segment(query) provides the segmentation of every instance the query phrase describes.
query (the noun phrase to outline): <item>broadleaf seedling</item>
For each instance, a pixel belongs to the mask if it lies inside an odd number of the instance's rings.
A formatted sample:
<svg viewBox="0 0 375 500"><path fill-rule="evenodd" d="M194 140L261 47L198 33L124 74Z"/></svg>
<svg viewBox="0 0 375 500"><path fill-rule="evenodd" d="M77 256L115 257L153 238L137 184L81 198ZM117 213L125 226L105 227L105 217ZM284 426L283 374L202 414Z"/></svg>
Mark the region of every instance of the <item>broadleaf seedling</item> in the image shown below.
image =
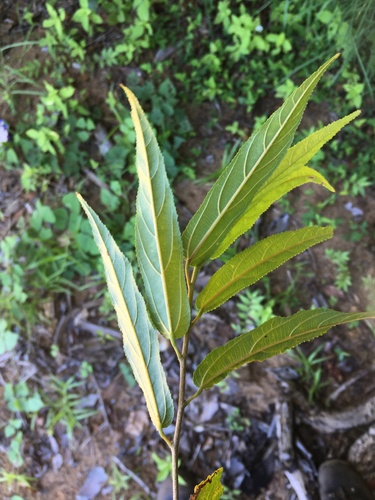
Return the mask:
<svg viewBox="0 0 375 500"><path fill-rule="evenodd" d="M103 260L109 290L123 336L124 350L135 377L144 394L152 422L171 451L173 488L173 499L178 500L178 456L184 411L189 404L204 391L219 383L234 370L248 363L264 360L323 334L333 326L375 316L375 312L343 313L328 309L320 309L301 311L289 317L273 317L250 331L242 333L210 352L197 367L193 375L196 391L189 396L186 392L187 360L191 329L205 313L216 308L297 254L332 237L333 228L312 226L271 236L262 240L231 258L213 276L195 300L195 285L200 269L211 260L218 257L240 236L251 228L259 217L274 202L295 187L312 181L334 191L321 174L305 165L344 126L359 115L358 111L328 125L291 147L292 141L309 99L317 83L338 55L324 64L287 98L284 103L243 145L213 185L202 204L181 236L172 193L167 179L164 160L153 131L137 99L130 89L123 87L130 102L137 141L136 164L139 181L135 233L138 264L144 283L142 293L137 287L131 266L100 219L79 194L77 195L89 219L95 239ZM161 362L157 330L170 342L180 365L180 378L173 438L168 437L164 430L174 419L174 404ZM196 487L192 498L220 499L222 492L220 482L221 468Z"/></svg>

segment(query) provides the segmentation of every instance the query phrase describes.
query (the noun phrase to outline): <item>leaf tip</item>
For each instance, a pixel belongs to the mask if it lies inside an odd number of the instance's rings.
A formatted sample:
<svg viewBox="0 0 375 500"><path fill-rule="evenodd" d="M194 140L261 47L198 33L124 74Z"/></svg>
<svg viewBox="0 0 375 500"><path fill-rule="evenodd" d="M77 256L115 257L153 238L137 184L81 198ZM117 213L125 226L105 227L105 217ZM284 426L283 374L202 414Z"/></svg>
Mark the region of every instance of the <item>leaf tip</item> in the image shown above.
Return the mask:
<svg viewBox="0 0 375 500"><path fill-rule="evenodd" d="M134 94L129 88L122 84L120 84L120 86L125 93L131 105L133 105L133 100L135 99L135 95Z"/></svg>
<svg viewBox="0 0 375 500"><path fill-rule="evenodd" d="M82 207L84 207L85 203L85 202L82 196L79 192L75 192L76 196Z"/></svg>

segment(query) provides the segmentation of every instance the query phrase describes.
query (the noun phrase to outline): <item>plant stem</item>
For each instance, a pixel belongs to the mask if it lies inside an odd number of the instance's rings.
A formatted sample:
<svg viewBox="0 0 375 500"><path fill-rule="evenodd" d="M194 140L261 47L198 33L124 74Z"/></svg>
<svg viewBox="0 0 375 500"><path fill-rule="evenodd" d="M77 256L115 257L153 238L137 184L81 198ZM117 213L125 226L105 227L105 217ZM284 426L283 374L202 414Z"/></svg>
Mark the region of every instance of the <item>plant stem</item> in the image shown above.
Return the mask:
<svg viewBox="0 0 375 500"><path fill-rule="evenodd" d="M177 412L173 443L171 448L172 460L172 472L173 494L173 500L179 500L178 469L178 458L182 424L185 407L186 377L186 367L190 335L192 324L191 322L188 330L184 337L181 355L179 358L180 368L179 393L178 397ZM190 306L192 308L193 295L195 283L199 272L199 268L194 268L190 277L189 272L188 264L186 264L185 273L187 283Z"/></svg>
<svg viewBox="0 0 375 500"><path fill-rule="evenodd" d="M203 389L199 389L199 390L186 400L184 404L184 408L185 408L195 399L202 393Z"/></svg>
<svg viewBox="0 0 375 500"><path fill-rule="evenodd" d="M185 335L183 343L182 356L180 360L180 372L179 391L177 412L174 436L172 450L172 471L173 493L173 500L179 500L178 483L178 457L182 423L185 406L186 372L186 365L190 333L190 329Z"/></svg>

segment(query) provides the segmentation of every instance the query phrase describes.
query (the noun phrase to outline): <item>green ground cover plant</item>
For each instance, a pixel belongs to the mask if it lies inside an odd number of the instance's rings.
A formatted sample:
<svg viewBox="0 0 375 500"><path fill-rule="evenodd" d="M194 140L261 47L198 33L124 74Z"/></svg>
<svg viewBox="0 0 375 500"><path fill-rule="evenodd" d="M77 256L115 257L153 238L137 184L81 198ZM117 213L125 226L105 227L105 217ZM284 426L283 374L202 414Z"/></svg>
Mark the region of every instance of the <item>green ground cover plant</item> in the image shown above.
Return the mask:
<svg viewBox="0 0 375 500"><path fill-rule="evenodd" d="M164 161L154 133L136 97L128 87L123 88L130 102L137 141L136 165L139 182L135 226L135 241L138 266L143 280L142 293L136 284L131 265L95 212L77 192L78 198L88 218L104 264L108 287L123 337L125 353L137 381L143 392L152 422L171 451L174 500L178 500L178 457L184 412L187 406L204 391L221 382L234 370L248 363L264 360L323 334L333 326L375 316L375 312L343 313L327 309L304 310L288 317L274 317L211 351L196 368L193 375L196 392L190 395L186 394L186 366L191 329L205 313L213 310L294 256L332 237L332 227L312 226L267 237L228 260L212 277L200 293L195 296L195 285L200 269L211 260L219 256L240 236L251 228L262 213L275 201L295 187L312 181L334 191L323 176L305 165L323 145L360 114L355 112L330 124L291 146L297 128L311 94L324 73L336 58L337 54L324 64L295 90L284 103L243 145L221 174L181 235L172 193L167 178ZM174 403L160 358L157 331L169 341L180 363L180 377L173 437L169 435L168 428L174 420ZM223 491L220 481L223 469L219 469L194 489L193 499L220 498Z"/></svg>

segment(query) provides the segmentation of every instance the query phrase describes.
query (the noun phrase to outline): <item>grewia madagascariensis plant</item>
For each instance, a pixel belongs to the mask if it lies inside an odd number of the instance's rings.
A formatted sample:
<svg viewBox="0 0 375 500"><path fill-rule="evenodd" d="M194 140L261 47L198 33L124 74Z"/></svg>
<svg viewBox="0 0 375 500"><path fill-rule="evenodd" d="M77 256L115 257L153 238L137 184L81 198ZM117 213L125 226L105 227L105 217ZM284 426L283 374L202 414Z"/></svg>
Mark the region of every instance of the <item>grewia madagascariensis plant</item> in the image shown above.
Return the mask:
<svg viewBox="0 0 375 500"><path fill-rule="evenodd" d="M108 287L123 336L124 351L144 395L152 422L171 451L173 468L173 499L178 500L178 454L184 410L192 400L221 381L234 370L248 363L264 360L323 334L333 326L375 316L375 312L359 313L343 313L328 309L303 310L289 317L274 317L250 332L245 332L211 351L192 374L196 392L187 396L185 391L186 365L191 328L206 313L215 309L239 292L301 252L332 237L333 228L313 226L270 236L237 254L218 270L194 300L195 282L202 266L221 255L235 240L252 227L261 214L282 196L297 186L312 182L334 190L321 174L305 165L322 146L358 115L357 111L328 125L291 147L293 138L311 94L322 76L338 55L335 55L306 80L263 125L248 139L211 188L202 204L181 236L172 192L166 174L163 158L155 136L137 99L128 88L122 87L130 102L137 141L136 163L139 182L137 198L135 234L138 263L144 286L141 294L134 279L131 265L99 218L78 193L77 195L89 219L96 243L103 259ZM174 404L161 361L157 331L170 341L180 364L180 379L175 417ZM221 468L195 488L193 499L219 499L222 493ZM168 437L163 431L175 418L173 438ZM192 317L193 307L197 314Z"/></svg>

